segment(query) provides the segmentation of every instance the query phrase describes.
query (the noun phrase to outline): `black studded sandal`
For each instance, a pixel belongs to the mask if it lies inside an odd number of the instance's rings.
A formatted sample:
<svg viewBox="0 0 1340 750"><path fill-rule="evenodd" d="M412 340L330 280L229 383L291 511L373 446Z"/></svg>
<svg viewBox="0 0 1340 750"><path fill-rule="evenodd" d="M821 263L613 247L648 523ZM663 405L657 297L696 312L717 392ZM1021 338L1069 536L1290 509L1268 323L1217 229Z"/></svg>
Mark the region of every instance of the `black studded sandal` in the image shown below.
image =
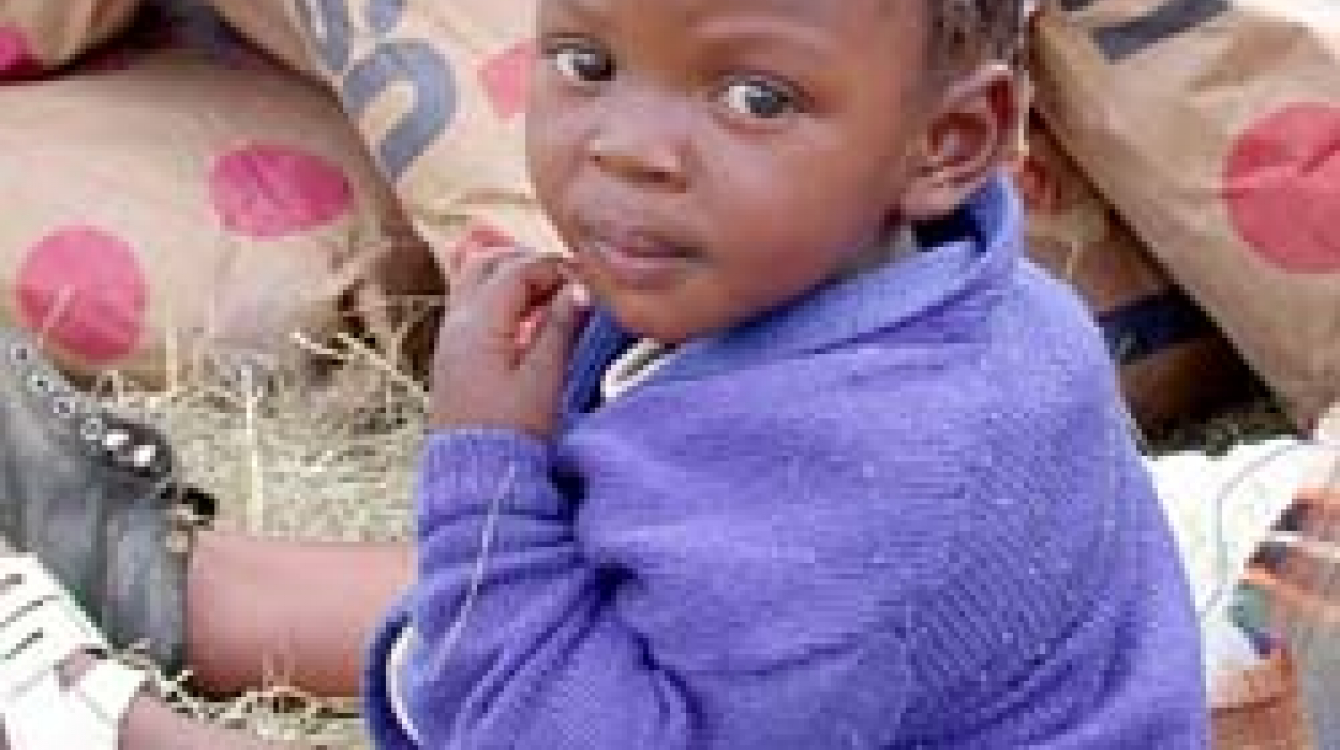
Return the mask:
<svg viewBox="0 0 1340 750"><path fill-rule="evenodd" d="M172 669L182 664L185 622L184 604L186 544L190 531L213 514L209 497L181 489L175 480L173 453L163 436L153 428L112 414L76 390L52 367L25 333L0 326L0 533L13 548L36 556L70 592L116 648L142 644L157 662Z"/></svg>

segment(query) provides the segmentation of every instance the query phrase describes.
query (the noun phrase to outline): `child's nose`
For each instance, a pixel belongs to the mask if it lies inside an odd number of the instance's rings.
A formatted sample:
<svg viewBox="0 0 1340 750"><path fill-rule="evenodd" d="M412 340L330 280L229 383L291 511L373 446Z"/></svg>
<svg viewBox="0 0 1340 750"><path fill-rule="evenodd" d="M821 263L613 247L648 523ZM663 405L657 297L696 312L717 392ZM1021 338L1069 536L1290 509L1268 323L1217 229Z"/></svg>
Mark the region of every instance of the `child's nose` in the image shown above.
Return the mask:
<svg viewBox="0 0 1340 750"><path fill-rule="evenodd" d="M687 184L682 139L664 122L624 122L603 129L591 137L588 146L588 157L600 168L622 180L642 186L674 190L683 190Z"/></svg>

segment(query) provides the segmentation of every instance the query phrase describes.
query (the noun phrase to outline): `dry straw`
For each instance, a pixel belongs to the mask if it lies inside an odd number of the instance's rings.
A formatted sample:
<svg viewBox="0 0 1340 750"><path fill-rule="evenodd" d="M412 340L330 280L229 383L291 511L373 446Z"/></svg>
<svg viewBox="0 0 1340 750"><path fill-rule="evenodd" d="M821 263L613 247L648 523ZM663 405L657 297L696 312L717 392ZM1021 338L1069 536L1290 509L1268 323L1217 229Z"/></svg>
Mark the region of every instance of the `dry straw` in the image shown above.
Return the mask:
<svg viewBox="0 0 1340 750"><path fill-rule="evenodd" d="M437 299L397 300L398 312L381 320L398 320L366 340L343 334L321 344L300 333L293 336L294 356L273 362L226 353L192 353L190 368L172 361L165 389L145 390L114 374L103 377L93 388L112 409L159 426L175 447L183 481L207 492L219 500L219 525L271 537L354 541L402 539L408 532L412 467L424 425L426 391L408 371L410 330L430 318ZM283 665L274 665L265 687L227 703L211 702L186 690L184 677L159 676L161 688L183 712L204 720L242 728L264 737L324 747L367 747L355 703L318 701L285 685ZM182 342L174 342L171 351L180 352Z"/></svg>

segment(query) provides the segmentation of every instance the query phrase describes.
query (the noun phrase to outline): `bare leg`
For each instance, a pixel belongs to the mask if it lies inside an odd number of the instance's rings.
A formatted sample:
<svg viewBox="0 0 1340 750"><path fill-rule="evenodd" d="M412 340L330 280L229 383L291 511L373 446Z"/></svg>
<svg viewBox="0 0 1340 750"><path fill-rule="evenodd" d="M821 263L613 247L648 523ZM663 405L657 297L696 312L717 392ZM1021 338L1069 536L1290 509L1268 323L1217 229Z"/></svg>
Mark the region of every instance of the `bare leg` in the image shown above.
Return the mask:
<svg viewBox="0 0 1340 750"><path fill-rule="evenodd" d="M187 597L187 659L202 687L211 692L230 693L261 686L266 678L276 678L317 695L335 697L356 695L360 686L364 651L379 618L410 581L413 560L408 544L301 543L259 539L212 530L198 534L188 570ZM137 698L122 723L121 750L273 750L292 746L262 740L243 732L206 725L176 713L158 699L146 695ZM71 682L91 664L92 657L77 655L62 670ZM0 725L0 750L9 748Z"/></svg>
<svg viewBox="0 0 1340 750"><path fill-rule="evenodd" d="M259 686L268 678L280 680L319 696L338 697L358 695L366 647L381 616L411 580L413 560L408 544L302 543L260 539L208 530L197 537L188 572L187 597L187 661L204 690L224 695Z"/></svg>
<svg viewBox="0 0 1340 750"><path fill-rule="evenodd" d="M198 535L188 573L188 660L203 688L223 694L257 686L275 674L296 686L326 697L357 695L366 645L381 615L410 581L412 558L407 544L296 543L208 531ZM176 713L156 699L141 696L123 722L122 750L269 750L283 746L241 732L204 725Z"/></svg>

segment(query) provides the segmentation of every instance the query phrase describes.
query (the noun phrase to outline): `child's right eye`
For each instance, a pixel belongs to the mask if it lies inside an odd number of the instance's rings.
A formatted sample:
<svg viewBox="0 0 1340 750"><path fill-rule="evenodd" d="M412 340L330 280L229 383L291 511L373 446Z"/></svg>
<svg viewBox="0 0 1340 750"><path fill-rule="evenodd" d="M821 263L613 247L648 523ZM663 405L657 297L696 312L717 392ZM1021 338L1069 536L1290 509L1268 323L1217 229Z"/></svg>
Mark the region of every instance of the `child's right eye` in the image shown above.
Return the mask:
<svg viewBox="0 0 1340 750"><path fill-rule="evenodd" d="M758 119L777 119L795 112L798 108L798 97L787 88L779 84L760 79L746 79L733 82L726 86L721 95L723 103L733 111L739 114Z"/></svg>
<svg viewBox="0 0 1340 750"><path fill-rule="evenodd" d="M615 72L614 60L608 52L590 44L569 43L557 46L547 53L555 67L564 76L578 83L595 83L608 81L614 78Z"/></svg>

